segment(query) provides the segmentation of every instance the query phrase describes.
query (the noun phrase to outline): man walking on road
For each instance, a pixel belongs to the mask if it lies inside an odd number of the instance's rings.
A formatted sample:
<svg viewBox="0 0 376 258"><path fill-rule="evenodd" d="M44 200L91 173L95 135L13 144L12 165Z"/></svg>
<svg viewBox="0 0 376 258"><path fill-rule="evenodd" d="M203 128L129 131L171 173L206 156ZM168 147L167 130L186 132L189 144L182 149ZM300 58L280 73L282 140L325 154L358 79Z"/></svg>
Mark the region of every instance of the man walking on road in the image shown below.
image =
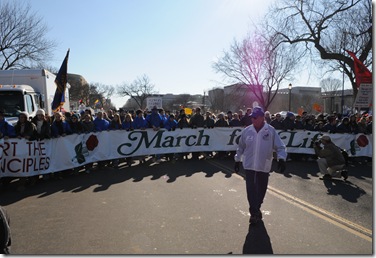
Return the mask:
<svg viewBox="0 0 376 258"><path fill-rule="evenodd" d="M285 162L287 155L285 145L274 128L265 122L263 109L255 106L250 116L252 120L252 124L244 129L241 135L235 157L235 171L238 172L239 170L241 160L243 160L243 166L246 176L246 183L247 197L249 205L249 211L251 215L249 223L254 224L262 219L261 206L266 193L268 183L269 175L271 169L273 157L273 151L277 152L278 167L283 174L285 167Z"/></svg>

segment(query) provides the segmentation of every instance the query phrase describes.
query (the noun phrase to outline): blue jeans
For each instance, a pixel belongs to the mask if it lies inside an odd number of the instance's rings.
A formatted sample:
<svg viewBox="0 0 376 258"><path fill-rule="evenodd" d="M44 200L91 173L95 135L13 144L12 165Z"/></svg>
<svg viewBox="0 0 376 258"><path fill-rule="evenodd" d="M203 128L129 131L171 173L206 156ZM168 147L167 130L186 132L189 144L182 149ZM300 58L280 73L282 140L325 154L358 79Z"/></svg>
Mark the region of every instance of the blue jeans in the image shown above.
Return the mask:
<svg viewBox="0 0 376 258"><path fill-rule="evenodd" d="M247 197L249 205L249 212L254 215L258 213L259 213L262 204L265 196L268 184L269 174L269 173L262 172L258 172L251 170L245 170L246 178L246 183Z"/></svg>

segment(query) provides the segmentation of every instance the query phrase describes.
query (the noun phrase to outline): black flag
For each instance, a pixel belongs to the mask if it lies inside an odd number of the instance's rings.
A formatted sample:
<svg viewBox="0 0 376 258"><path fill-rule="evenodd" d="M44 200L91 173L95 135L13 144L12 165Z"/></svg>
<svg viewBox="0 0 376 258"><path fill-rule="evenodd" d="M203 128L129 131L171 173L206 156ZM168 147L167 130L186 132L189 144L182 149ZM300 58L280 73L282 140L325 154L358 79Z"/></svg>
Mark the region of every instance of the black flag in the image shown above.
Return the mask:
<svg viewBox="0 0 376 258"><path fill-rule="evenodd" d="M65 102L65 93L67 81L67 65L68 61L69 53L70 50L68 49L66 56L62 64L56 77L55 82L56 86L57 86L52 104L52 108L53 112L56 112Z"/></svg>

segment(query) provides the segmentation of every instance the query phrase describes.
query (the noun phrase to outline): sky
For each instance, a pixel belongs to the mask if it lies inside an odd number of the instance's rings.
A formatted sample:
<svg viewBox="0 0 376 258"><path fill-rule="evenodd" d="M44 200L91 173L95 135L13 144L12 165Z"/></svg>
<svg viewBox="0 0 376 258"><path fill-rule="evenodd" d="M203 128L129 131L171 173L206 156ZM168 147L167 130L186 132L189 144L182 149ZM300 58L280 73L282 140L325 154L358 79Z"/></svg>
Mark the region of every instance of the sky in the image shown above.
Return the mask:
<svg viewBox="0 0 376 258"><path fill-rule="evenodd" d="M58 43L50 66L59 68L69 48L68 72L81 75L90 83L98 83L115 86L125 83L130 83L145 74L150 78L150 82L155 85L155 90L161 94L181 94L185 93L194 94L203 94L214 87L223 86L223 77L215 72L212 67L214 61L229 49L234 40L240 40L245 37L252 27L252 23L259 23L273 0L111 0L66 0L62 1L40 0L29 1L33 12L40 16L49 28L47 38ZM126 103L127 97L113 96L112 101L118 109ZM309 86L320 86L315 82L310 82L304 79L291 83Z"/></svg>

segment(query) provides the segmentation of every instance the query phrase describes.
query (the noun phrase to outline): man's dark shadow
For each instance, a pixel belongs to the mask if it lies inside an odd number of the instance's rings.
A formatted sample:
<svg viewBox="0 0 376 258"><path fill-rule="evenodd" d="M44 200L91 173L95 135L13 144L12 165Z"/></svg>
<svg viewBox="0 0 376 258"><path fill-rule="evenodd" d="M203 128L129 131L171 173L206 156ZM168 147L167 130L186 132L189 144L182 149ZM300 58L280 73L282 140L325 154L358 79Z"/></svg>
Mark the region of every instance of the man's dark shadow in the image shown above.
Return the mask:
<svg viewBox="0 0 376 258"><path fill-rule="evenodd" d="M248 234L247 234L244 245L243 246L243 254L273 254L273 251L269 236L267 232L264 224L263 221L260 221L256 224L249 224Z"/></svg>

